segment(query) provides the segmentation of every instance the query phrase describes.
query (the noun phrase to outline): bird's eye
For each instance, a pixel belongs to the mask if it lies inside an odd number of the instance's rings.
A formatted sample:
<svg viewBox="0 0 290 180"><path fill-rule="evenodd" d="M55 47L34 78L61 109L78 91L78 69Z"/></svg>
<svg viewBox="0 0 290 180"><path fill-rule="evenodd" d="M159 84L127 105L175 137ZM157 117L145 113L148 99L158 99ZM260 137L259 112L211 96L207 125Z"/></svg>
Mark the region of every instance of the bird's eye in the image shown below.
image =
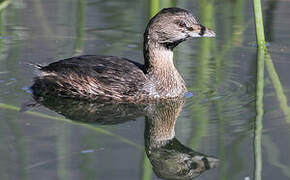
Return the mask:
<svg viewBox="0 0 290 180"><path fill-rule="evenodd" d="M189 27L187 28L189 31L193 31L193 27Z"/></svg>
<svg viewBox="0 0 290 180"><path fill-rule="evenodd" d="M181 27L186 27L186 23L182 20L176 20L175 23Z"/></svg>

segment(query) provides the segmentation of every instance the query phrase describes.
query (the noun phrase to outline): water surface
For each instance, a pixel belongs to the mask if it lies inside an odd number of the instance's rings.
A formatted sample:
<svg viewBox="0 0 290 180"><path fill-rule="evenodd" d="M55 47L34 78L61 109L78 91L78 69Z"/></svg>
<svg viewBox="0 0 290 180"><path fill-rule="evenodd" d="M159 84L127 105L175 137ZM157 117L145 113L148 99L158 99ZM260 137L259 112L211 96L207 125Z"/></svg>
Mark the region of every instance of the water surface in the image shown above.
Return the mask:
<svg viewBox="0 0 290 180"><path fill-rule="evenodd" d="M29 113L19 113L17 107L32 98L29 89L36 72L30 63L47 64L60 59L82 54L93 54L114 55L128 58L143 63L142 50L142 35L149 17L148 3L144 1L131 1L68 0L62 1L16 0L0 12L0 164L0 179L133 179L159 179L152 169L144 148L144 138L145 120L144 116L118 124L108 125L90 123L79 124L67 119L62 115L44 106L38 106ZM256 112L255 102L256 84L256 69L257 49L255 43L255 32L252 15L251 1L247 0L205 2L201 1L177 0L173 2L162 0L159 7L176 6L187 9L197 15L203 24L215 30L217 35L215 39L196 39L185 42L175 50L175 64L193 95L188 97L176 121L175 127L176 139L185 146L197 152L216 157L221 161L219 167L204 172L198 179L261 179L265 180L280 179L290 179L289 135L290 118L287 100L290 95L289 65L290 51L289 31L290 25L290 2L275 0L264 1L265 29L271 60L265 61L264 111L260 159L254 153L259 142L254 141ZM259 173L254 165L262 162L262 169Z"/></svg>

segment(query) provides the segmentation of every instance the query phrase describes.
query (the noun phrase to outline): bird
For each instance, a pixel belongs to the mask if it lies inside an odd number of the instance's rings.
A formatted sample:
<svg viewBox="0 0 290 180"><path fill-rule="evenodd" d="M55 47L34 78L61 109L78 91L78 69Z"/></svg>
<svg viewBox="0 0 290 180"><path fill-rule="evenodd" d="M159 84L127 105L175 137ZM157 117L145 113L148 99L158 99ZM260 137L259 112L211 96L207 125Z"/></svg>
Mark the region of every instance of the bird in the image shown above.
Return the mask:
<svg viewBox="0 0 290 180"><path fill-rule="evenodd" d="M92 55L83 55L69 58L57 61L45 66L38 65L39 75L34 78L34 83L31 87L34 96L52 96L92 101L99 101L133 102L136 103L146 101L177 98L183 96L187 91L185 82L175 67L173 60L173 49L182 42L190 38L203 37L215 37L215 32L201 24L198 19L187 10L175 7L161 9L155 16L151 18L144 32L143 50L144 58L144 65L131 60L114 56Z"/></svg>

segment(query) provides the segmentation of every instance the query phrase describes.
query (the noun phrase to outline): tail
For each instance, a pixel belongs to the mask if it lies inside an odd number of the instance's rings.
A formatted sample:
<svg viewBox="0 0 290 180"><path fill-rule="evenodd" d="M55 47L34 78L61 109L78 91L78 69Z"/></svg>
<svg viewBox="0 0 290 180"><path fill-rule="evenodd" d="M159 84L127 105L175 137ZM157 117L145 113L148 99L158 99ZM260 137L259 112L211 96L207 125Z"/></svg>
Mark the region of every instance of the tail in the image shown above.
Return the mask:
<svg viewBox="0 0 290 180"><path fill-rule="evenodd" d="M40 70L44 67L42 65L30 62L29 62L25 64L31 66L32 66L37 69Z"/></svg>

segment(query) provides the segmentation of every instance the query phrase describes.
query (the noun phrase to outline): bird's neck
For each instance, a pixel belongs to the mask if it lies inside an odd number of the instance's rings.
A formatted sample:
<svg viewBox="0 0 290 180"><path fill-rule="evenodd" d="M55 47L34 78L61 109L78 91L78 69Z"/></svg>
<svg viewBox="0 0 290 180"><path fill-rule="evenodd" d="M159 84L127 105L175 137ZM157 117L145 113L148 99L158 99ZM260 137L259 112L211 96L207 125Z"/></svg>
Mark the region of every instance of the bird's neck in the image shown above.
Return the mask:
<svg viewBox="0 0 290 180"><path fill-rule="evenodd" d="M145 38L144 43L144 50L143 48L144 56L144 60L145 62L144 67L144 71L148 79L152 81L156 86L156 90L160 96L171 97L175 97L180 95L186 91L186 87L184 81L178 72L174 65L173 58L173 51L169 48L164 45L157 42L150 41L150 39Z"/></svg>
<svg viewBox="0 0 290 180"><path fill-rule="evenodd" d="M153 71L156 69L167 68L172 69L176 69L173 62L173 51L169 49L158 43L149 41L148 43L144 44L144 51L145 71L148 72Z"/></svg>

